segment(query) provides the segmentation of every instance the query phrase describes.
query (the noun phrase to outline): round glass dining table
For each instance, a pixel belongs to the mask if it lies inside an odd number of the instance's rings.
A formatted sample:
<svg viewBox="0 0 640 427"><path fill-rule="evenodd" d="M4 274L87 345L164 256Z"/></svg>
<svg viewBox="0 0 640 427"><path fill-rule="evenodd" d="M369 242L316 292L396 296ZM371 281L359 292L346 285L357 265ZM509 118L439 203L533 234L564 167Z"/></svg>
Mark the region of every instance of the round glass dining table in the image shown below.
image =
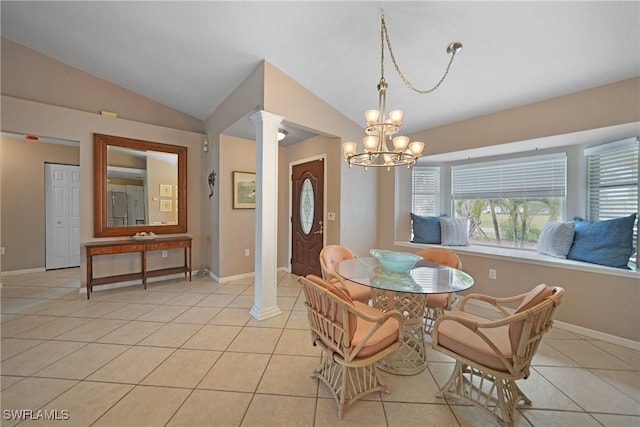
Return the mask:
<svg viewBox="0 0 640 427"><path fill-rule="evenodd" d="M364 257L341 261L335 268L336 273L345 279L372 288L372 306L383 311L397 310L403 315L404 339L402 347L379 362L378 367L390 373L405 375L417 374L425 369L427 361L425 340L424 319L426 296L430 294L439 294L463 291L472 287L474 283L473 277L460 270L420 260L408 273L397 273L386 271L375 257Z"/></svg>

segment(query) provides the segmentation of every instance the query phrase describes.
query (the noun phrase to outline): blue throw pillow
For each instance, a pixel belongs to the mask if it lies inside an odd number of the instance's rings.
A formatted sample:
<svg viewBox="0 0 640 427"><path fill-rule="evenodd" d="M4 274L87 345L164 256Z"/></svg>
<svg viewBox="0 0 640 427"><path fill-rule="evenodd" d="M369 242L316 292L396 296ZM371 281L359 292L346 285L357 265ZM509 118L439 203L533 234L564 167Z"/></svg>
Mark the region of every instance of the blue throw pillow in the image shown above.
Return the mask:
<svg viewBox="0 0 640 427"><path fill-rule="evenodd" d="M637 212L629 216L610 220L592 222L575 219L575 231L574 242L566 258L580 261L620 268L628 269L628 263L633 250L633 229L637 214Z"/></svg>
<svg viewBox="0 0 640 427"><path fill-rule="evenodd" d="M440 217L432 216L422 216L412 213L411 213L413 236L412 242L416 243L439 244L441 243L441 238Z"/></svg>

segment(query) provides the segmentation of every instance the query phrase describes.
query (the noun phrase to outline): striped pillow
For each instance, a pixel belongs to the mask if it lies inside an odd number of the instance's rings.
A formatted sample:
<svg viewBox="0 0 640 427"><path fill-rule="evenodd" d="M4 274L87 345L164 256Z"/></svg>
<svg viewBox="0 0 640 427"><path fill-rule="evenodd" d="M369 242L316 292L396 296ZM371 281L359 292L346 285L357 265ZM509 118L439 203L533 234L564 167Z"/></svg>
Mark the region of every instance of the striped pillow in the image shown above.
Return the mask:
<svg viewBox="0 0 640 427"><path fill-rule="evenodd" d="M564 222L548 221L544 224L537 243L537 252L559 258L566 259L573 243L575 230L575 224L573 221L569 222Z"/></svg>
<svg viewBox="0 0 640 427"><path fill-rule="evenodd" d="M466 218L440 218L441 236L441 244L447 246L465 246L469 245L469 220Z"/></svg>

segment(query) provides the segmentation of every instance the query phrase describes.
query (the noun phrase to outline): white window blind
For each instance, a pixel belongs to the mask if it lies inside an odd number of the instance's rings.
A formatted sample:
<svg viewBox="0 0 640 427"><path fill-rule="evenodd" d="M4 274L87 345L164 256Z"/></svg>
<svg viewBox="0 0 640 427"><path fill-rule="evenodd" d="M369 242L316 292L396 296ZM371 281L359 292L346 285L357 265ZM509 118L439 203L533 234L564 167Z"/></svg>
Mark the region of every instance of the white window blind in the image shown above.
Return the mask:
<svg viewBox="0 0 640 427"><path fill-rule="evenodd" d="M452 195L455 200L491 199L519 199L549 197L566 197L566 153L550 155L537 156L501 161L461 165L452 167Z"/></svg>
<svg viewBox="0 0 640 427"><path fill-rule="evenodd" d="M436 166L434 167L426 167L414 166L412 170L412 207L411 212L420 215L425 215L436 216L440 215L439 198L440 200L440 168Z"/></svg>
<svg viewBox="0 0 640 427"><path fill-rule="evenodd" d="M638 185L640 146L637 137L585 150L587 161L587 219L594 221L613 219L629 215L638 211ZM637 247L637 221L634 230L634 246Z"/></svg>
<svg viewBox="0 0 640 427"><path fill-rule="evenodd" d="M626 144L613 144L609 149L605 147L598 150L586 151L587 157L588 185L588 207L587 211L589 220L602 220L618 218L638 211L638 191L639 145L634 138Z"/></svg>

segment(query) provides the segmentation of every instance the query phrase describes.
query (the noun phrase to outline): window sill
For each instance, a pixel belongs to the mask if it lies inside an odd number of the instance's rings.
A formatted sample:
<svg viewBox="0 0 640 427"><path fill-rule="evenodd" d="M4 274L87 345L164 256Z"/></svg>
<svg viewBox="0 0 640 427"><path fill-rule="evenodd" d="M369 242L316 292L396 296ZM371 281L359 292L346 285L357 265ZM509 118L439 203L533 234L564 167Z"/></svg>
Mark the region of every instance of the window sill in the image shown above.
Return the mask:
<svg viewBox="0 0 640 427"><path fill-rule="evenodd" d="M497 258L517 262L560 268L621 277L639 279L640 277L640 272L636 270L626 270L578 261L556 258L531 251L476 245L468 246L445 246L449 249L462 254L467 253L471 255L495 259ZM403 247L412 248L416 250L427 247L441 247L441 245L422 244L403 241L395 241L393 245Z"/></svg>

